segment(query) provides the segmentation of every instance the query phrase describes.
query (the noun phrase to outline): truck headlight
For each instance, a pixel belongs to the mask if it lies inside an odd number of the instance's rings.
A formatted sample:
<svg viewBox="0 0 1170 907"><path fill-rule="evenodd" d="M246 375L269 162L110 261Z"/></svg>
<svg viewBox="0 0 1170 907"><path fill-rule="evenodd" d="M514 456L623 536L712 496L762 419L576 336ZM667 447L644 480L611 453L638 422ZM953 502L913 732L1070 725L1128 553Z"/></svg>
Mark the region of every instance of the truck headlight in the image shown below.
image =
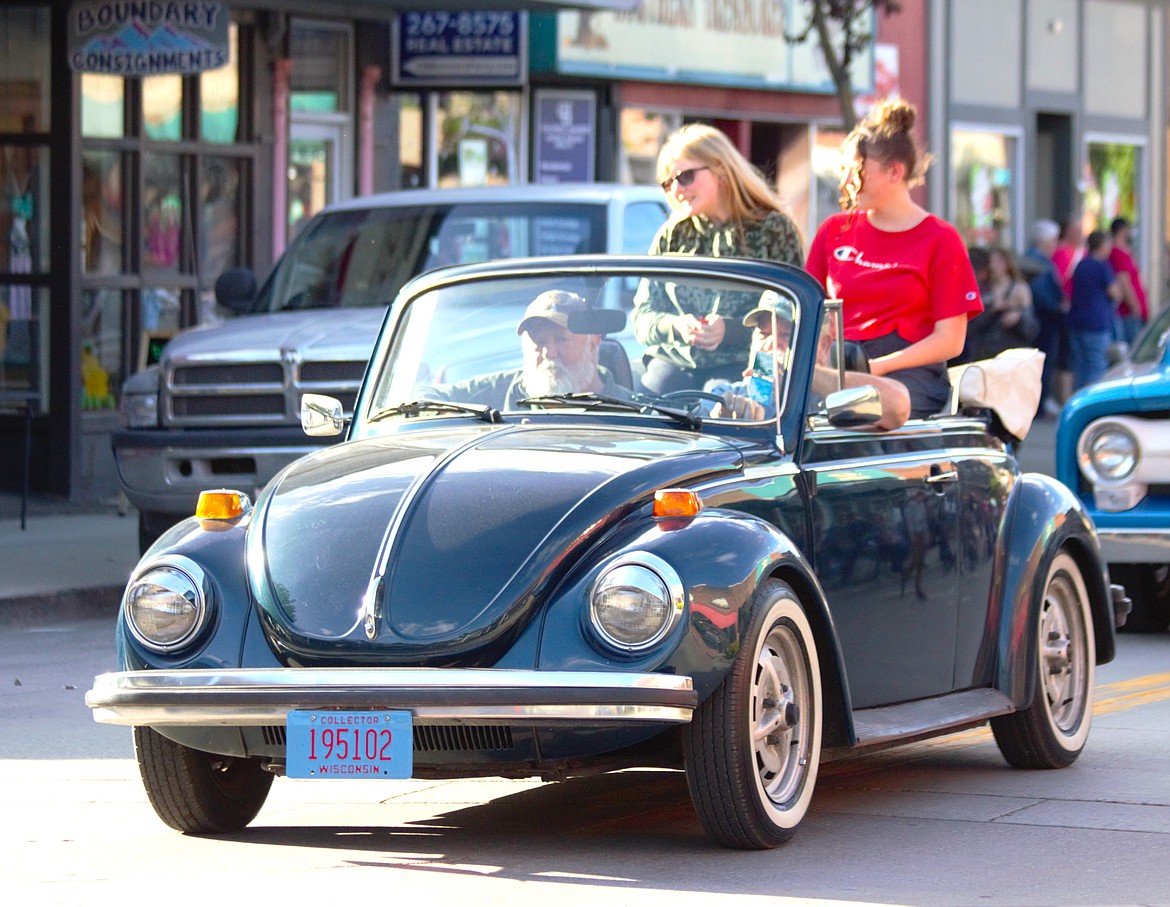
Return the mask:
<svg viewBox="0 0 1170 907"><path fill-rule="evenodd" d="M1109 422L1102 422L1092 427L1082 436L1078 445L1079 462L1082 473L1093 484L1122 482L1132 475L1138 463L1140 452L1137 440L1129 430L1120 424Z"/></svg>
<svg viewBox="0 0 1170 907"><path fill-rule="evenodd" d="M132 634L142 645L156 652L169 652L182 647L194 639L206 623L209 612L209 599L207 579L202 569L188 558L172 555L153 562L133 575L124 595L124 610L128 626Z"/></svg>
<svg viewBox="0 0 1170 907"><path fill-rule="evenodd" d="M625 652L635 652L649 648L664 638L682 613L684 602L683 583L672 567L659 557L642 551L620 557L608 566L595 582L590 595L590 623L604 644Z"/></svg>
<svg viewBox="0 0 1170 907"><path fill-rule="evenodd" d="M130 376L123 384L120 405L120 411L123 424L125 428L157 428L159 424L159 396L160 378L158 366L154 365Z"/></svg>

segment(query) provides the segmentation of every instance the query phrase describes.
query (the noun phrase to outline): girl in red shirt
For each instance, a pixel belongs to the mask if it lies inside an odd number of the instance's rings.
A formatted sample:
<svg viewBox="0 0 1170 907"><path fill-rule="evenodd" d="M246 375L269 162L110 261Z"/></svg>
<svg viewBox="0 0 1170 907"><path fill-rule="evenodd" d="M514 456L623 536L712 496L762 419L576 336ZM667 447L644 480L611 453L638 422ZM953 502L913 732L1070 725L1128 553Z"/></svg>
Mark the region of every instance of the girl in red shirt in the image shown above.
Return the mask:
<svg viewBox="0 0 1170 907"><path fill-rule="evenodd" d="M921 183L929 160L914 140L915 107L900 99L880 103L849 135L843 147L844 163L841 181L843 211L822 223L810 247L806 269L824 283L830 297L843 299L845 339L860 342L868 355L871 374L899 379L910 392L912 417L924 417L943 410L951 391L945 363L962 353L968 320L982 310L978 287L964 243L954 227L926 211L912 199L910 189Z"/></svg>

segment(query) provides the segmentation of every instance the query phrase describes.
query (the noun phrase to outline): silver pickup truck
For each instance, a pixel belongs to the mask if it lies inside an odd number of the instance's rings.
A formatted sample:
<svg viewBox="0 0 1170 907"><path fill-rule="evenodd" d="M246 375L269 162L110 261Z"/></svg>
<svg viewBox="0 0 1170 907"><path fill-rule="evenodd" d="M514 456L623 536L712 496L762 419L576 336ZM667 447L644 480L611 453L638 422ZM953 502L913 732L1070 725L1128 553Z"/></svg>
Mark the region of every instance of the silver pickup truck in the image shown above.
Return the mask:
<svg viewBox="0 0 1170 907"><path fill-rule="evenodd" d="M609 184L562 185L407 191L366 197L327 208L304 225L257 294L251 273L237 270L221 275L216 287L219 305L239 315L220 324L188 328L169 341L159 363L129 377L121 392L122 428L113 435L112 444L120 486L139 514L139 542L143 551L167 528L193 512L200 490L225 486L259 490L286 464L323 444L300 431L300 397L307 392L328 394L351 407L387 307L408 278L435 267L515 257L594 253L643 253L668 213L658 188Z"/></svg>

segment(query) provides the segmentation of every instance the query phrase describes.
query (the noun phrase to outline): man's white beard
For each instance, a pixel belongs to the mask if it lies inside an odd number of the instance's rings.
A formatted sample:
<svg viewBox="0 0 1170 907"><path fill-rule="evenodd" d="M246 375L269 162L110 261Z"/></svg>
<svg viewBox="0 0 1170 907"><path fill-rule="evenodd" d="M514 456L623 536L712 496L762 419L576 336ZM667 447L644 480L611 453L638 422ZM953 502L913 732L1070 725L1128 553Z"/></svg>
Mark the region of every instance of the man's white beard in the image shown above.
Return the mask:
<svg viewBox="0 0 1170 907"><path fill-rule="evenodd" d="M588 390L592 385L596 373L595 366L587 360L580 363L574 368L551 360L546 360L541 366L527 365L523 372L523 386L529 396L559 395Z"/></svg>

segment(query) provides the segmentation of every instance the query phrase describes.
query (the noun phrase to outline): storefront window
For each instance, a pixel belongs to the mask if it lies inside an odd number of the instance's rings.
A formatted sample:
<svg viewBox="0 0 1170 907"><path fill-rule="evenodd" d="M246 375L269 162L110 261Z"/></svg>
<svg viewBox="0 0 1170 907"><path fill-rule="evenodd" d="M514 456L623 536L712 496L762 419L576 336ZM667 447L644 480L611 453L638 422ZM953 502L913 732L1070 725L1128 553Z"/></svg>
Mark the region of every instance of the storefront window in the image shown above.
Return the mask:
<svg viewBox="0 0 1170 907"><path fill-rule="evenodd" d="M50 16L48 7L17 7L0 8L0 133L46 132L49 128L50 80Z"/></svg>
<svg viewBox="0 0 1170 907"><path fill-rule="evenodd" d="M147 137L154 140L178 140L182 138L183 78L177 75L148 76L142 80L143 116L144 130Z"/></svg>
<svg viewBox="0 0 1170 907"><path fill-rule="evenodd" d="M425 172L423 158L423 114L421 98L418 94L403 94L397 96L399 129L399 153L400 175L399 187L404 188L418 188L425 184Z"/></svg>
<svg viewBox="0 0 1170 907"><path fill-rule="evenodd" d="M1140 224L1140 193L1142 148L1133 144L1100 141L1089 143L1082 192L1082 208L1085 233L1097 229L1108 230L1113 219L1123 217L1135 224Z"/></svg>
<svg viewBox="0 0 1170 907"><path fill-rule="evenodd" d="M840 201L840 184L842 163L842 146L846 137L845 132L817 129L812 144L812 165L815 182L813 209L810 215L812 229L809 235L814 235L816 230L824 220L841 210Z"/></svg>
<svg viewBox="0 0 1170 907"><path fill-rule="evenodd" d="M22 146L0 145L0 271L19 273L42 273L49 270L48 211L49 150L45 148Z"/></svg>
<svg viewBox="0 0 1170 907"><path fill-rule="evenodd" d="M439 187L468 186L515 183L520 177L519 153L521 100L518 94L507 92L443 92L436 95L435 141Z"/></svg>
<svg viewBox="0 0 1170 907"><path fill-rule="evenodd" d="M349 30L323 23L317 24L298 21L293 23L290 33L290 56L293 61L290 106L292 113L330 113L343 112L349 109L349 83L351 68L349 57Z"/></svg>
<svg viewBox="0 0 1170 907"><path fill-rule="evenodd" d="M123 372L124 300L122 291L103 289L82 292L81 353L82 408L87 410L110 409L115 408L117 390L125 376Z"/></svg>
<svg viewBox="0 0 1170 907"><path fill-rule="evenodd" d="M143 154L144 186L142 248L144 267L173 269L178 267L182 242L184 212L180 157L176 155Z"/></svg>
<svg viewBox="0 0 1170 907"><path fill-rule="evenodd" d="M951 173L952 205L951 220L967 244L985 246L1000 245L1013 249L1016 244L1016 193L1015 178L1017 137L1000 132L971 129L953 129L951 136Z"/></svg>
<svg viewBox="0 0 1170 907"><path fill-rule="evenodd" d="M101 138L118 138L124 134L124 81L121 77L88 73L81 76L82 107L81 114L82 135L86 137Z"/></svg>
<svg viewBox="0 0 1170 907"><path fill-rule="evenodd" d="M48 315L48 290L14 282L0 286L0 390L41 394L47 386Z"/></svg>
<svg viewBox="0 0 1170 907"><path fill-rule="evenodd" d="M82 154L82 196L83 208L82 237L83 269L88 274L114 275L121 272L123 266L122 253L124 243L123 226L122 161L119 152L91 150Z"/></svg>
<svg viewBox="0 0 1170 907"><path fill-rule="evenodd" d="M200 102L201 106L200 125L202 138L206 141L220 143L232 143L236 140L239 121L239 74L238 51L238 27L233 23L229 29L229 58L227 64L217 69L202 73L200 77Z"/></svg>
<svg viewBox="0 0 1170 907"><path fill-rule="evenodd" d="M212 281L225 270L243 264L239 215L241 175L241 161L235 158L207 156L203 161L200 185L200 203L199 207L201 222L200 271L207 278Z"/></svg>

